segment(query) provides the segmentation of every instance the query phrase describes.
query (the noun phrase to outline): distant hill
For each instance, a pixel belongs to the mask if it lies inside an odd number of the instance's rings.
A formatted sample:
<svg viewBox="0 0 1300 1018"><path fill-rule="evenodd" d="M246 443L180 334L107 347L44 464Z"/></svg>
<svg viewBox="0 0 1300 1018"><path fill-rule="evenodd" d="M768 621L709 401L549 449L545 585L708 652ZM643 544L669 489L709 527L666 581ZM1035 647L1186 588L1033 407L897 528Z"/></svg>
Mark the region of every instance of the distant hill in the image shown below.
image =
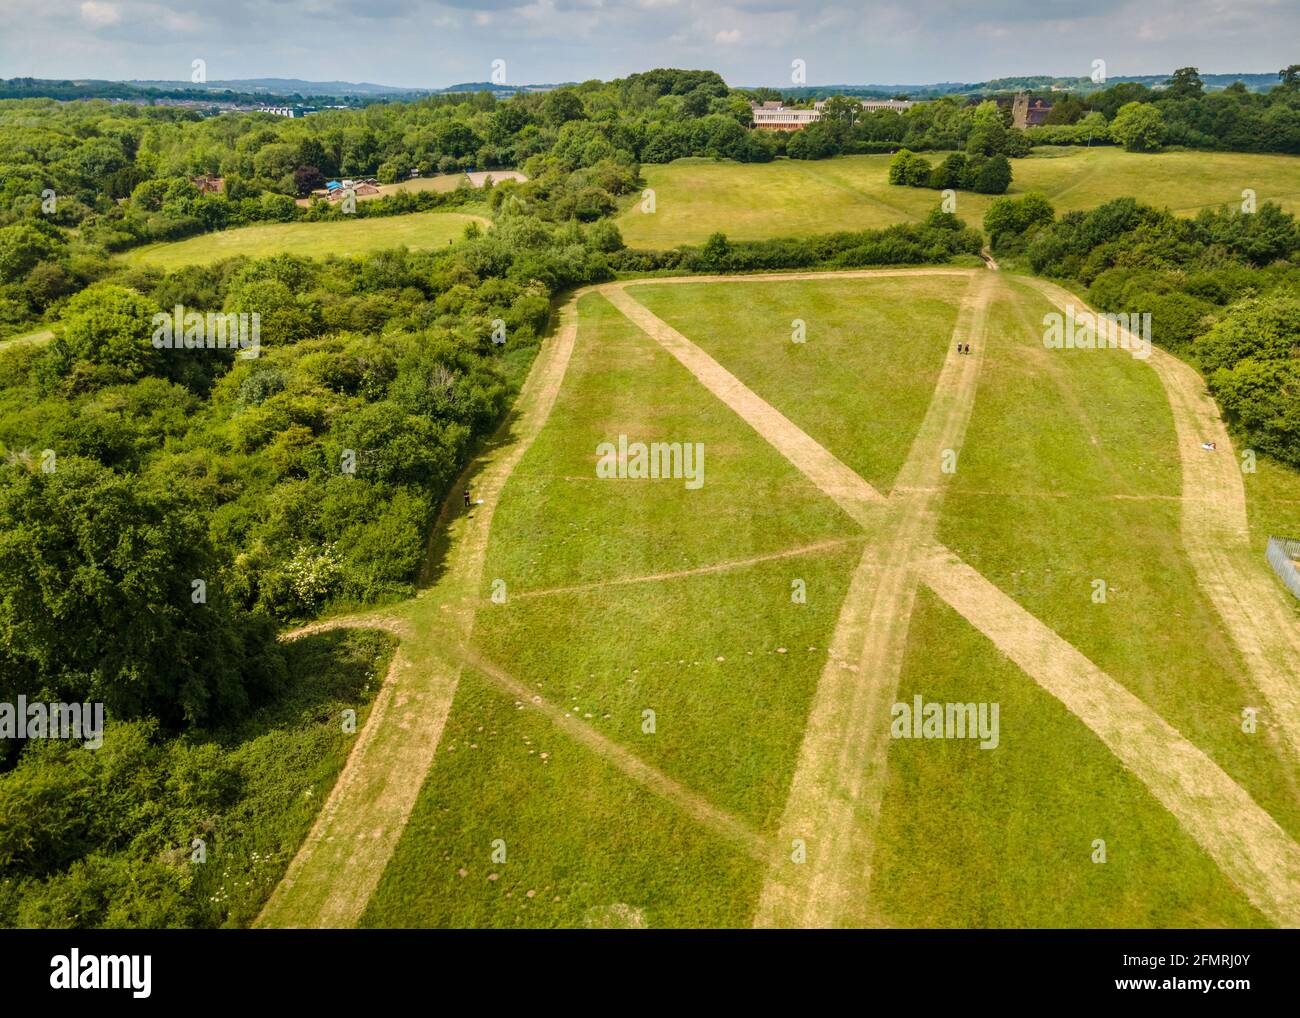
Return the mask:
<svg viewBox="0 0 1300 1018"><path fill-rule="evenodd" d="M320 106L325 105L355 105L458 93L489 92L501 99L520 92L548 91L574 82L509 85L481 81L460 83L438 88L413 88L366 82L330 81L321 82L289 78L219 79L203 83L145 79L131 80L0 78L0 98L113 99L140 102L158 100L200 106L206 103ZM921 99L952 95L983 95L1022 90L1037 92L1062 91L1083 94L1121 82L1135 82L1159 88L1170 74L1112 76L1102 85L1087 78L1032 75L999 78L981 82L943 82L923 84L834 84L796 87L774 86L782 95L799 99L822 98L836 94L875 98L899 96ZM1230 74L1202 74L1207 89L1218 90L1240 80L1251 91L1265 91L1278 84L1277 72L1247 72Z"/></svg>
<svg viewBox="0 0 1300 1018"><path fill-rule="evenodd" d="M133 79L124 83L141 88L163 90L187 89L208 90L226 90L248 93L267 93L274 96L303 95L327 96L428 94L440 90L432 89L415 89L364 82L350 82L338 81L318 82L287 78L258 78L254 79L215 80L204 83L195 83L186 81L148 80Z"/></svg>
<svg viewBox="0 0 1300 1018"><path fill-rule="evenodd" d="M794 87L774 86L782 95L803 99L822 98L836 94L877 98L904 95L914 98L929 98L947 95L983 95L1020 90L1035 92L1064 91L1082 94L1098 90L1123 82L1134 82L1158 89L1171 76L1171 72L1164 74L1142 75L1109 75L1104 83L1095 83L1088 77L1062 77L1047 75L1034 75L997 78L982 82L950 82L923 84L836 84ZM1225 74L1201 74L1207 90L1216 92L1240 80L1250 91L1267 91L1280 83L1277 72L1244 72Z"/></svg>

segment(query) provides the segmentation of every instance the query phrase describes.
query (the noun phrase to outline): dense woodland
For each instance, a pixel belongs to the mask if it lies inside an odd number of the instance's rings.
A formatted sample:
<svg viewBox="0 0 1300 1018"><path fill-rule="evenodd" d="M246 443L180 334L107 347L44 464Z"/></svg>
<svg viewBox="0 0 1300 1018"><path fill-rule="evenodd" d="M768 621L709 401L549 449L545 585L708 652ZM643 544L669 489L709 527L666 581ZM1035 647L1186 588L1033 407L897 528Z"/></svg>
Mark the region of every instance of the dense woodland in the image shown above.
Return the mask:
<svg viewBox="0 0 1300 1018"><path fill-rule="evenodd" d="M52 340L0 350L0 700L102 701L112 722L104 750L7 742L0 763L0 925L184 925L247 921L285 860L279 857L234 900L216 875L196 879L178 849L198 826L264 846L297 842L313 803L286 817L276 754L312 736L325 704L372 692L379 644L340 644L319 660L274 639L284 624L338 608L409 596L438 506L459 470L506 413L561 293L624 272L716 272L974 260L985 236L937 209L923 222L879 230L754 242L710 241L670 251L628 251L610 217L641 186L640 164L694 154L745 160L818 157L868 144L965 152L931 173L1001 167L1029 146L995 104L940 100L899 115L832 101L826 123L791 136L749 130L749 98L710 72L660 71L500 101L485 92L280 120L256 113L203 118L177 109L26 99L0 105L0 337L49 327ZM999 199L983 225L997 253L1045 274L1077 280L1104 309L1153 311L1157 340L1202 365L1226 411L1257 448L1300 467L1300 236L1294 219L1268 204L1252 215L1209 210L1190 222L1127 200L1058 218L1043 198ZM336 207L298 208L293 199L325 178L522 166L528 182L361 202L357 216L482 202L494 221L446 249L315 260L282 255L165 272L112 259L113 250L256 221L339 217ZM1071 131L1100 116L1110 128L1135 108L1159 113L1165 140L1199 144L1228 134L1178 135L1178 123L1228 124L1227 107L1278 122L1251 139L1282 145L1300 120L1300 91L1291 79L1267 95L1138 93L1126 85L1092 94ZM261 356L152 346L153 315L175 308L261 315ZM191 176L224 176L225 194L199 194ZM315 741L312 760L324 768L342 743ZM194 579L205 581L206 602L192 601Z"/></svg>

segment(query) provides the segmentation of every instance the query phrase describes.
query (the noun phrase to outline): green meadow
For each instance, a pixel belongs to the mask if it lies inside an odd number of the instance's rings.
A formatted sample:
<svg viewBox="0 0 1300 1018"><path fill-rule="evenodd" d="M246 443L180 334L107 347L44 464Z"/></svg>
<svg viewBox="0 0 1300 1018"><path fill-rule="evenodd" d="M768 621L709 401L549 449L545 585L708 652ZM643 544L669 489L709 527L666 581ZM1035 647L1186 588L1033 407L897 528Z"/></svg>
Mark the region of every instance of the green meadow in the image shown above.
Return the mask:
<svg viewBox="0 0 1300 1018"><path fill-rule="evenodd" d="M664 352L597 294L581 301L578 345L556 408L508 484L492 530L475 628L479 650L545 698L755 829L771 831L780 814L817 677L860 544L850 520ZM598 755L467 673L418 805L365 919L376 925L468 924L617 925L625 905L652 925L745 924L763 872L756 862L617 773ZM595 447L624 433L630 440L702 442L705 450L705 484L695 491L678 480L596 479ZM530 847L525 863L501 868L520 895L536 889L535 899L501 898L502 887L484 887L491 840ZM487 597L496 581L505 582L506 603L494 604ZM791 598L795 579L803 580L806 604ZM645 710L655 711L655 732L643 731ZM663 577L719 564L721 571Z"/></svg>
<svg viewBox="0 0 1300 1018"><path fill-rule="evenodd" d="M899 927L1025 928L1092 927L1234 928L1269 925L1152 795L1075 716L1023 673L960 616L923 587L917 599L899 691L899 701L999 703L999 746L989 751L970 740L893 740L891 744L869 896L858 922ZM1105 861L1094 861L1097 840L1104 841Z"/></svg>
<svg viewBox="0 0 1300 1018"><path fill-rule="evenodd" d="M599 294L581 300L578 344L552 417L507 484L490 539L474 636L477 651L545 700L759 834L775 837L827 648L864 536L792 467ZM1053 352L1041 346L1042 297L1009 276L990 311L983 373L968 433L941 513L939 538L1122 683L1207 753L1292 835L1300 833L1294 774L1272 737L1248 738L1237 727L1240 706L1258 695L1180 548L1179 473L1171 414L1155 372L1123 351ZM872 875L847 922L899 926L1254 926L1268 923L1097 736L924 588L912 619L898 698L1000 703L1002 744L992 753L971 742L891 742ZM765 869L736 844L630 778L595 750L470 667L464 673L443 738L413 815L362 922L374 926L731 926L751 923ZM887 491L925 412L967 280L940 278L635 285L629 291L864 476ZM597 479L596 446L618 438L704 443L706 482L696 491L677 480ZM1296 479L1266 462L1249 485L1268 517L1295 505ZM806 321L806 343L791 343L790 319ZM1092 602L1096 578L1108 583L1107 603ZM1094 839L1106 841L1106 864L1093 862ZM806 604L790 599L794 579L804 581ZM500 841L508 861L492 861Z"/></svg>
<svg viewBox="0 0 1300 1018"><path fill-rule="evenodd" d="M1125 686L1212 758L1293 836L1300 834L1295 772L1272 736L1255 738L1240 732L1240 709L1260 698L1182 549L1179 504L1181 481L1171 413L1156 373L1124 350L1066 351L1043 348L1041 320L1050 305L1022 284L1011 283L1018 300L996 304L990 323L989 345L971 423L940 518L940 540ZM1106 583L1105 603L1094 602L1097 579Z"/></svg>
<svg viewBox="0 0 1300 1018"><path fill-rule="evenodd" d="M397 216L370 217L353 221L333 221L263 224L204 234L174 242L152 244L133 249L118 257L129 265L145 264L169 271L189 265L203 265L238 256L255 258L284 253L308 257L332 255L343 257L403 246L413 249L443 247L461 238L470 222L486 227L488 222L479 215L434 211Z"/></svg>
<svg viewBox="0 0 1300 1018"><path fill-rule="evenodd" d="M699 345L772 405L880 490L887 491L906 456L928 406L953 330L959 301L968 284L967 277L939 276L922 278L834 279L769 283L752 282L634 286L627 292ZM792 324L796 319L804 325L804 342L792 341Z"/></svg>
<svg viewBox="0 0 1300 1018"><path fill-rule="evenodd" d="M876 228L922 219L941 199L938 191L890 185L887 180L888 154L807 161L784 159L761 165L690 158L641 168L647 186L655 192L655 212L643 213L639 199L616 220L629 247L668 248L680 244L698 244L718 230L736 241ZM1041 147L1025 158L1013 160L1012 196L1033 191L1045 193L1059 212L1090 208L1124 196L1191 216L1203 207L1241 201L1243 188L1255 190L1259 202L1273 201L1290 211L1300 210L1300 157L1199 151L1170 151L1153 154L1128 153L1117 147ZM960 191L956 212L970 224L979 225L993 197ZM924 153L934 163L944 153Z"/></svg>

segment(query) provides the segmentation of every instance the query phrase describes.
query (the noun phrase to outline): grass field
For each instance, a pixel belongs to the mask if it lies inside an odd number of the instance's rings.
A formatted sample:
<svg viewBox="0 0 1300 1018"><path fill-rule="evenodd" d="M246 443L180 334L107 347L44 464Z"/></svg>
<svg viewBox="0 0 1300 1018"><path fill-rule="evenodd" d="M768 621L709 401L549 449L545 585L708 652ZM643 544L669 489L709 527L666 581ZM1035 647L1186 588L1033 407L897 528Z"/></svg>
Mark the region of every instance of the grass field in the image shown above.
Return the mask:
<svg viewBox="0 0 1300 1018"><path fill-rule="evenodd" d="M476 623L480 649L545 698L761 830L779 812L811 692L855 553L852 522L598 295L583 298L578 350L550 423L516 471L504 494L488 550L484 597L497 579L505 581L506 604L485 606ZM628 905L650 925L744 924L762 868L646 796L592 752L470 678L460 688L447 728L466 737L444 737L413 816L363 921L372 925L480 924L607 925ZM689 491L680 480L596 480L595 446L624 433L634 439L704 442L706 483ZM553 589L749 560L811 545L814 550L793 558L753 562L724 572L570 591ZM495 837L528 851L495 888L485 867ZM808 603L794 604L789 592L793 578L804 580ZM656 711L656 733L642 732L645 709ZM522 880L538 892L538 900L521 902Z"/></svg>
<svg viewBox="0 0 1300 1018"><path fill-rule="evenodd" d="M629 247L660 248L702 241L717 230L736 240L877 228L920 219L939 202L939 192L887 184L888 155L867 155L816 161L782 160L767 164L741 164L694 159L641 167L643 176L656 197L655 213L642 213L639 200L619 217L618 224ZM1300 157L1193 151L1136 154L1114 147L1043 147L1026 158L1013 160L1012 195L1035 191L1045 193L1059 212L1091 208L1123 195L1188 216L1208 205L1240 202L1243 188L1255 189L1259 201L1273 201L1290 211L1300 210ZM992 197L960 191L957 212L972 225L980 225ZM926 153L936 163L942 154Z"/></svg>
<svg viewBox="0 0 1300 1018"><path fill-rule="evenodd" d="M473 221L486 228L487 220L478 215L435 211L398 216L377 217L339 222L311 222L258 225L200 235L176 242L152 244L130 250L118 257L130 264L146 264L170 271L188 265L202 265L241 255L254 258L283 253L311 257L360 255L372 251L404 246L413 249L440 247L461 238L465 227Z"/></svg>
<svg viewBox="0 0 1300 1018"><path fill-rule="evenodd" d="M577 343L553 413L504 488L487 547L471 654L428 776L361 923L370 926L743 926L754 922L771 871L787 865L783 811L807 747L809 714L827 669L854 667L832 655L856 563L906 502L882 500L878 527L860 525L600 293L580 301ZM1250 671L1204 593L1179 540L1180 467L1170 406L1155 372L1125 352L1061 354L1041 347L1042 297L1021 283L977 271L973 276L632 285L625 290L883 493L916 454L937 386L952 372L954 327L986 337L977 392L956 470L932 520L938 538L1189 740L1283 840L1300 837L1300 803L1293 761L1273 726L1248 737L1237 724L1242 705L1261 701ZM925 586L917 594L898 663L897 699L999 702L1003 735L993 752L970 742L889 740L874 822L871 867L847 873L852 893L836 924L913 926L1257 926L1271 923L1236 882L1221 841L1184 824L1095 730ZM618 439L704 443L705 483L696 491L673 479L597 479L596 445ZM1252 516L1271 530L1300 527L1300 482L1268 463L1247 484ZM985 326L972 325L970 298L977 276L994 283ZM806 342L790 342L793 318L806 322ZM1108 581L1107 602L1092 601L1097 577ZM1093 861L1097 838L1106 841L1105 865Z"/></svg>

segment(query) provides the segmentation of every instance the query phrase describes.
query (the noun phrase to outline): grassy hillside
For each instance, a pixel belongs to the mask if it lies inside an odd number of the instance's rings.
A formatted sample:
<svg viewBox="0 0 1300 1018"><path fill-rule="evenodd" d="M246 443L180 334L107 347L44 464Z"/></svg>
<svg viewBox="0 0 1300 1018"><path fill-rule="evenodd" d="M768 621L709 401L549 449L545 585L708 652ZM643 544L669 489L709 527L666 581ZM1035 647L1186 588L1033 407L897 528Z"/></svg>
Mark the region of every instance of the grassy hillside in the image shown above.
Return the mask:
<svg viewBox="0 0 1300 1018"><path fill-rule="evenodd" d="M746 925L753 920L765 869L679 802L648 794L610 755L625 752L775 845L814 690L863 538L760 438L601 297L583 298L578 345L554 414L508 484L491 534L474 639L479 654L521 683L514 698L472 666L465 672L435 762L362 925ZM1242 663L1198 587L1178 541L1178 463L1169 411L1154 371L1125 353L1052 357L1040 344L1041 297L1011 282L990 312L985 372L938 536L1195 742L1292 835L1300 828L1287 761L1272 735L1248 740L1233 723L1240 704L1257 699ZM847 922L909 926L1124 925L1249 926L1268 923L1172 816L1079 719L925 590L913 614L898 697L1001 703L1003 740L993 753L969 743L891 743L871 883L857 885ZM634 285L627 291L701 346L789 418L887 491L927 405L966 282L941 278ZM708 471L698 492L672 481L596 480L595 445L617 437L705 442ZM523 688L564 716L545 720L524 701ZM1108 605L1090 603L1094 575L1112 583ZM807 343L790 343L790 318L806 318ZM791 577L807 582L807 604L790 603ZM1108 864L1091 861L1093 838L1107 840ZM656 732L643 731L643 709L656 710ZM501 605L486 598L500 580L508 594ZM597 742L575 738L569 724L596 733ZM1289 503L1279 480L1274 515Z"/></svg>
<svg viewBox="0 0 1300 1018"><path fill-rule="evenodd" d="M887 184L888 155L867 155L815 161L781 160L772 163L744 164L693 159L641 168L648 187L655 191L656 212L643 214L639 200L620 216L618 223L629 246L657 248L700 242L719 229L735 240L877 228L921 218L940 201L939 192ZM1041 148L1013 163L1012 195L1033 191L1045 193L1059 211L1091 208L1123 195L1189 215L1208 205L1240 202L1243 188L1255 189L1258 201L1274 201L1292 212L1300 208L1300 157L1175 150L1152 155L1129 153L1115 147L1081 148ZM963 192L958 195L958 215L978 226L992 197ZM933 163L940 156L926 153Z"/></svg>
<svg viewBox="0 0 1300 1018"><path fill-rule="evenodd" d="M399 216L374 217L349 221L310 222L260 225L195 236L182 241L147 245L128 252L119 257L131 264L148 264L169 271L188 265L202 265L241 255L254 258L286 253L307 257L319 257L329 254L348 256L401 246L416 249L444 247L461 237L466 226L473 221L485 227L488 221L477 215L436 211Z"/></svg>

